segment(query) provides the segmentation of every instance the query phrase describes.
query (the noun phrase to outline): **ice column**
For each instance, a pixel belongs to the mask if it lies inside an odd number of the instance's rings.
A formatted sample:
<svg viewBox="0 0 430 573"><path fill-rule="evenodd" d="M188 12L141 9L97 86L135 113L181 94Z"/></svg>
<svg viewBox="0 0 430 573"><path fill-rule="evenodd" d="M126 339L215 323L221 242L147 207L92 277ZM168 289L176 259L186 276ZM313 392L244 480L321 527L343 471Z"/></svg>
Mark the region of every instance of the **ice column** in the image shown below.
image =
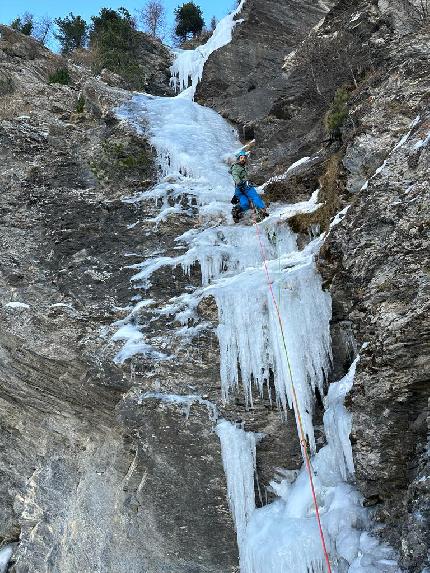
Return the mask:
<svg viewBox="0 0 430 573"><path fill-rule="evenodd" d="M227 481L227 488L229 505L232 513L236 529L239 550L243 545L249 520L255 509L254 479L256 468L256 445L260 436L251 432L246 432L241 428L223 419L216 427L216 432L220 439L223 464Z"/></svg>

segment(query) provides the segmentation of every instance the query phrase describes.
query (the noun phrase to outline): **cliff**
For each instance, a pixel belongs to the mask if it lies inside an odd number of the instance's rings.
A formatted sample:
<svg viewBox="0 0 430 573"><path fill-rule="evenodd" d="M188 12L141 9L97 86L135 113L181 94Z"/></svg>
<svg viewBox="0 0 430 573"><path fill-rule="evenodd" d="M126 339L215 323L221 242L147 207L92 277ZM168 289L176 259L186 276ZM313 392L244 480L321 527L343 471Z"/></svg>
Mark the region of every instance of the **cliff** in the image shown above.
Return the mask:
<svg viewBox="0 0 430 573"><path fill-rule="evenodd" d="M288 347L294 347L293 373L301 375L300 393L309 438L314 428L316 449L321 453L328 440L322 414L329 409L327 393L360 355L353 387L345 403L352 415L351 439L356 473L341 487L359 487L357 515L369 507L369 532L392 545L404 570L421 573L428 567L429 494L427 437L429 429L428 290L428 178L430 157L429 72L429 30L404 3L341 0L337 3L247 0L234 28L232 41L210 55L195 97L206 109L185 98L162 98L133 94L122 87L121 79L106 72L96 78L77 55L68 62L7 27L0 27L0 134L2 149L0 383L0 545L14 548L9 570L15 573L98 571L225 573L238 571L237 527L241 567L246 570L240 528L256 507L268 512L288 492L303 462L295 417L276 366L285 374L261 261L259 241L251 223L233 227L230 218L230 177L221 157L239 146L233 124L244 141L255 137L252 178L263 187L272 214L261 238L269 256L275 294L285 318ZM170 56L155 42L144 45L141 64L148 70L148 92L166 96ZM326 132L325 120L338 88L347 90L349 112L335 133ZM388 549L375 563L370 550L357 570L393 571L396 566ZM306 559L295 537L262 527L300 553L295 572L302 571L314 546L309 544ZM333 540L331 550L340 573L364 556L340 551ZM66 65L71 73L70 86L49 83L50 74ZM318 485L323 514L331 515L330 487ZM279 572L278 562L266 560L255 573ZM319 552L312 566L322 567ZM232 495L232 472L238 500Z"/></svg>
<svg viewBox="0 0 430 573"><path fill-rule="evenodd" d="M1 264L0 403L1 417L0 542L4 545L17 543L11 571L33 571L223 571L235 561L236 553L223 486L223 474L219 444L204 406L195 405L196 420L188 424L181 405L172 405L165 417L154 399L146 409L133 401L122 422L118 410L124 396L133 385L133 372L114 363L114 346L102 331L126 317L133 291L128 279L135 273L126 264L159 247L159 236L150 241L135 223L145 213L121 198L150 187L157 173L152 147L127 124L118 120L112 110L130 99L131 93L94 78L86 67L65 60L43 48L35 41L1 26L0 54L1 68L0 134L2 151ZM72 79L69 86L47 83L52 72L67 65ZM161 439L161 446L150 442L150 435ZM78 104L79 96L84 99L84 110ZM162 56L156 53L154 67Z"/></svg>

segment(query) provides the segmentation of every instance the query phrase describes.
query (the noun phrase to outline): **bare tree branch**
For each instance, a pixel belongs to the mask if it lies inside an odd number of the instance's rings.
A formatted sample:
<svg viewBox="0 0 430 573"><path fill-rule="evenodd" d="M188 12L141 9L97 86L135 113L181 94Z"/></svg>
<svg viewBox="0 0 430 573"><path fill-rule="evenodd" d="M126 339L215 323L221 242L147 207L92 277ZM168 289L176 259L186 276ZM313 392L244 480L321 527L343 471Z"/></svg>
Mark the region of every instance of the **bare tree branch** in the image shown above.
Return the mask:
<svg viewBox="0 0 430 573"><path fill-rule="evenodd" d="M154 37L160 37L163 35L166 21L166 10L162 0L148 0L145 5L141 10L138 10L139 19L147 32Z"/></svg>
<svg viewBox="0 0 430 573"><path fill-rule="evenodd" d="M48 44L50 38L53 31L53 19L47 15L41 17L35 22L34 29L32 33L33 37L34 37L44 45Z"/></svg>

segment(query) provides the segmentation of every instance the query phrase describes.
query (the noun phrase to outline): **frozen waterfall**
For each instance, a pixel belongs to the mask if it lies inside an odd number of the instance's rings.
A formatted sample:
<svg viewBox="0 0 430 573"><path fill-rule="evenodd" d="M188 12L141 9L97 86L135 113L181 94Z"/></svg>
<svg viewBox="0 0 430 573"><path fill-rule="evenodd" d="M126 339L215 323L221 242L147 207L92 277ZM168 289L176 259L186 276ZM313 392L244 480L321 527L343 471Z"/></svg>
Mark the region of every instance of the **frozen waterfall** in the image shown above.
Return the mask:
<svg viewBox="0 0 430 573"><path fill-rule="evenodd" d="M331 303L329 295L323 289L314 259L325 237L317 237L303 250L298 249L295 235L288 226L288 218L299 212L311 212L317 208L317 192L306 202L294 205L276 205L263 223L259 224L261 244L252 225L232 225L230 200L233 188L225 158L241 146L236 132L220 115L193 102L194 91L210 53L229 42L243 4L243 0L237 10L222 21L207 44L193 51L179 52L172 68L172 82L182 93L175 97L163 98L139 93L117 111L117 115L147 137L156 151L160 175L159 184L127 201L152 201L160 206L160 214L150 219L156 228L160 222L185 210L197 216L200 224L177 238L177 244L185 249L178 257L157 254L134 266L133 285L147 290L154 272L163 267L181 267L186 274L197 263L202 272L202 287L192 292L185 292L161 308L152 309L154 315L170 315L183 326L176 334L190 336L189 320L197 321L196 330L207 326L198 323L197 304L208 295L215 298L219 315L217 334L220 346L222 399L227 402L238 392L243 394L248 407L252 407L254 398L272 384L280 411L286 413L293 405L292 383L297 391L297 401L311 450L317 495L334 573L393 573L398 570L391 550L369 535L369 514L362 506L360 495L348 481L354 471L349 436L352 421L343 401L353 382L355 362L345 379L331 385L325 400L324 425L328 444L316 453L312 419L315 389L323 395L323 386L331 361L330 335ZM264 507L256 508L254 492L257 442L262 437L222 419L215 428L221 444L229 501L237 532L241 573L316 573L326 571L308 479L305 468L296 476L286 471L270 485L278 499ZM125 342L117 357L120 363L139 351L157 360L169 359L146 340L143 325L138 325L134 310L119 325L113 340ZM174 400L187 405L200 400L199 396L169 397L165 400ZM268 280L277 302L276 307L270 295ZM281 322L283 326L286 350L283 345ZM290 168L309 160L305 158Z"/></svg>
<svg viewBox="0 0 430 573"><path fill-rule="evenodd" d="M226 472L229 501L235 519L240 557L241 573L324 573L326 569L306 468L302 468L297 477L291 472L285 471L280 480L271 482L272 491L278 496L275 501L250 513L249 508L253 506L255 498L249 491L254 483L255 467L252 462L256 455L256 440L233 424L223 421L218 425L217 432L221 441L224 466ZM354 487L345 480L353 471L351 446L349 440L352 419L343 404L344 398L352 386L356 365L355 361L346 377L331 386L326 401L324 425L328 443L312 459L315 485L322 521L334 573L395 573L399 571L392 549L367 532L371 525L368 512L362 505L361 496Z"/></svg>

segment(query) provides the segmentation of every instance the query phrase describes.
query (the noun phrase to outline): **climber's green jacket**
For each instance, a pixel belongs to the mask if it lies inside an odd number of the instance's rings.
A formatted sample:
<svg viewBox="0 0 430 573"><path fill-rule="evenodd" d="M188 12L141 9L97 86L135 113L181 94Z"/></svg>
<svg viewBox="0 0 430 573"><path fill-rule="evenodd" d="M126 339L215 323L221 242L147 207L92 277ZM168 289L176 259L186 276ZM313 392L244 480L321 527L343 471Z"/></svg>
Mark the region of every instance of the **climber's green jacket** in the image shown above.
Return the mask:
<svg viewBox="0 0 430 573"><path fill-rule="evenodd" d="M246 165L241 164L238 162L234 164L233 165L231 169L231 174L233 178L236 185L240 185L248 180L248 175Z"/></svg>

